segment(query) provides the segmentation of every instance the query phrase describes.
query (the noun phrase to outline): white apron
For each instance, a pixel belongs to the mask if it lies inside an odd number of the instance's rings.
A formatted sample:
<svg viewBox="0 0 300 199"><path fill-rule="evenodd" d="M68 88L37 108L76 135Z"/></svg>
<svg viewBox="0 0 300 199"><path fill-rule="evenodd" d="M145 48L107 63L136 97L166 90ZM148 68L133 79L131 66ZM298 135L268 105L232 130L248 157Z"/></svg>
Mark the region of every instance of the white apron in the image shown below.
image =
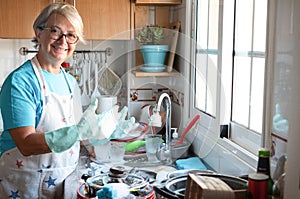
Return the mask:
<svg viewBox="0 0 300 199"><path fill-rule="evenodd" d="M26 199L43 198L47 199L56 198L74 198L76 195L77 184L67 184L65 179L73 172L75 171L79 156L79 149L80 145L77 141L73 146L73 147L61 153L51 153L39 155L35 155L24 157L17 148L12 149L4 153L1 158L0 172L0 176L3 176L0 188L0 198ZM31 61L32 65L42 87L43 105L43 109L41 118L36 130L44 132L50 131L75 124L73 106L73 92L64 72L62 69L70 90L71 94L63 96L50 92L37 59L34 57Z"/></svg>

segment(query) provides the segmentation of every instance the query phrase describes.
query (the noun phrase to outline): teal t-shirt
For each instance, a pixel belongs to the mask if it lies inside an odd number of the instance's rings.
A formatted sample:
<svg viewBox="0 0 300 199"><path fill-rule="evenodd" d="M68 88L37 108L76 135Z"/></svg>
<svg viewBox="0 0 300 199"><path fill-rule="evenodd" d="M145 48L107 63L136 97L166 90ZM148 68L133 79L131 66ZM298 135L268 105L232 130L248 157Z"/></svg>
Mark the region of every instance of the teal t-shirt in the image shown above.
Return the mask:
<svg viewBox="0 0 300 199"><path fill-rule="evenodd" d="M0 94L0 107L3 120L3 131L0 137L0 157L6 151L16 146L9 133L8 130L9 129L25 126L32 126L37 127L41 116L43 104L41 93L41 87L30 61L30 59L11 73L9 75L3 83ZM51 91L61 95L68 94L72 91L77 83L75 79L72 75L68 74L65 77L64 73L56 74L49 73L46 71L42 70L48 86ZM66 78L68 78L70 83L70 88L67 83Z"/></svg>

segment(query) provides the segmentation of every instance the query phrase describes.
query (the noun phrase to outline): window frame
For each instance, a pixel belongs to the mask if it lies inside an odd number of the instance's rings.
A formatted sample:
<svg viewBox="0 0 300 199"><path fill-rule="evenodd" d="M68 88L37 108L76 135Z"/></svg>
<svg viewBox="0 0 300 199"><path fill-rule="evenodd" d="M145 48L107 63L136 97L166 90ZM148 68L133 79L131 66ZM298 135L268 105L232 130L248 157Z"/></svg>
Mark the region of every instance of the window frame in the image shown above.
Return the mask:
<svg viewBox="0 0 300 199"><path fill-rule="evenodd" d="M217 134L218 138L217 139L218 144L224 145L224 142L220 140L218 132L220 132L220 125L224 124L228 124L230 131L229 136L229 140L236 144L240 147L255 155L257 154L258 149L265 146L268 141L269 136L264 133L267 128L268 124L265 122L267 117L268 109L265 105L267 100L268 94L266 89L270 84L270 75L266 74L264 80L265 84L264 89L264 97L263 101L264 106L262 119L263 117L262 133L261 135L232 121L231 120L232 103L225 102L226 100L224 96L225 92L222 83L223 79L222 75L218 76L217 100L216 103L217 110L222 110L214 117L213 117L202 110L195 108L195 84L194 86L195 78L196 50L196 44L191 46L191 62L193 65L191 72L191 87L190 108L190 114L201 114L201 124L202 128L209 132ZM224 5L222 5L223 1L220 0L219 17L219 44L218 69L222 74L222 58L224 57L224 53L222 48L223 42L223 17L224 19L223 11ZM192 4L194 13L191 15L195 18L192 21L192 37L196 42L197 28L197 1L195 0ZM267 73L267 61L267 57L265 57L265 73ZM261 53L256 54L253 50L249 55L256 55L261 56ZM259 139L262 143L257 143ZM230 110L229 113L225 109ZM247 142L243 142L246 138ZM267 49L264 53L267 54ZM234 50L233 45L232 46L232 50ZM266 42L268 39L266 36ZM236 0L231 0L234 2ZM234 58L232 56L232 61ZM268 24L265 25L268 27ZM232 86L231 91L232 93Z"/></svg>

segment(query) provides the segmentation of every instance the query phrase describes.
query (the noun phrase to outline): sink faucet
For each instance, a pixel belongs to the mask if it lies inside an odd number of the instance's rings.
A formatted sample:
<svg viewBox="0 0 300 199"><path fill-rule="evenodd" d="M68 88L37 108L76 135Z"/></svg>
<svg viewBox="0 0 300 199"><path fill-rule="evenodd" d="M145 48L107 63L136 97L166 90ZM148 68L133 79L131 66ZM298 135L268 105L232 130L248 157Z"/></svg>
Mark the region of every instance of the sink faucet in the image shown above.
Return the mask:
<svg viewBox="0 0 300 199"><path fill-rule="evenodd" d="M162 123L161 121L161 117L159 114L159 113L161 110L161 106L164 101L166 108L166 122L165 127L166 125L165 140L165 146L161 149L160 154L160 159L161 161L165 161L168 164L172 162L171 153L171 101L170 96L166 93L162 93L159 98L156 108L154 108L153 113L154 114L150 116L150 125L153 126L161 127Z"/></svg>

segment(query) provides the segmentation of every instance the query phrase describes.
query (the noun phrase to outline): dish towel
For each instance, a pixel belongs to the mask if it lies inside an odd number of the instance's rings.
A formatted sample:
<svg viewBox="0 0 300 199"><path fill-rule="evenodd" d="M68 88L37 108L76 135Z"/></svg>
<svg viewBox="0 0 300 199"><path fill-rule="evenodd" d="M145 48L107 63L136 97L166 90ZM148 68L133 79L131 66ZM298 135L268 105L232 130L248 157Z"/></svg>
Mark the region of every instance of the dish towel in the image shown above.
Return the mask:
<svg viewBox="0 0 300 199"><path fill-rule="evenodd" d="M190 158L184 159L180 159L176 160L176 169L179 170L190 169L207 170L207 168L203 163L198 157L192 157Z"/></svg>

